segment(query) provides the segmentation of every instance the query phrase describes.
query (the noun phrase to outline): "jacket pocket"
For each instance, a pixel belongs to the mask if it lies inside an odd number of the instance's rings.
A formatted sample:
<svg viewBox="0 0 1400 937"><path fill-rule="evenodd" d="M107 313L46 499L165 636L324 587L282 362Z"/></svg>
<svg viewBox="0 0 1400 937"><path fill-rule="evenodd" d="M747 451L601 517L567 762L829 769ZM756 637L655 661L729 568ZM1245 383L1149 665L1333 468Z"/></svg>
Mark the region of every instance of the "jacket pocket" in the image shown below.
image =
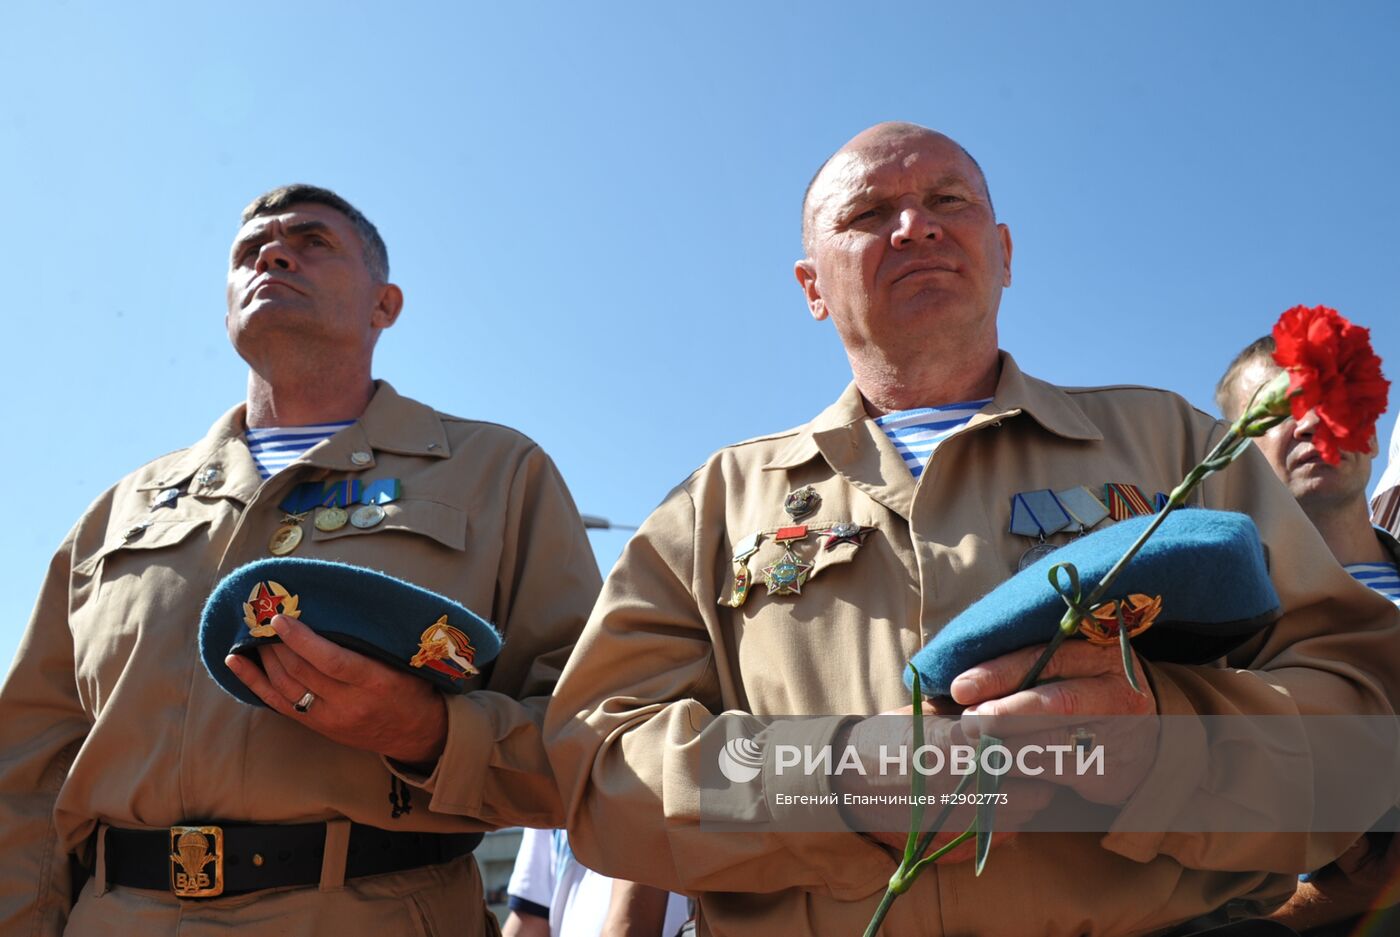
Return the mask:
<svg viewBox="0 0 1400 937"><path fill-rule="evenodd" d="M137 522L112 532L104 543L96 552L76 563L73 569L74 591L79 593L84 584L90 585L90 594L86 597L88 601L97 601L103 584L128 575L139 575L150 565L169 563L158 553L184 543L197 531L209 525L208 517L190 520Z"/></svg>

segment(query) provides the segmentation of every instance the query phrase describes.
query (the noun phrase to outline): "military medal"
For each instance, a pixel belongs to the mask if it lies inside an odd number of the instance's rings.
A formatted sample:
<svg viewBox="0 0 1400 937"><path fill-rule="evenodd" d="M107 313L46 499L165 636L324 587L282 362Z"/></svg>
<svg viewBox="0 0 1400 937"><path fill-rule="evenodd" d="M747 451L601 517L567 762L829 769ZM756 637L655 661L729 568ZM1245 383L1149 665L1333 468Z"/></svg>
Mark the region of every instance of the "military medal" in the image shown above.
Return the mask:
<svg viewBox="0 0 1400 937"><path fill-rule="evenodd" d="M1159 512L1165 508L1171 497L1165 492L1159 492L1154 496L1153 503L1155 512Z"/></svg>
<svg viewBox="0 0 1400 937"><path fill-rule="evenodd" d="M243 603L244 620L252 637L275 637L276 633L271 624L273 618L279 614L298 619L301 613L298 606L298 597L289 593L287 589L275 581L268 580L256 584L249 596L247 601Z"/></svg>
<svg viewBox="0 0 1400 937"><path fill-rule="evenodd" d="M332 532L342 528L349 522L349 514L343 507L333 506L320 510L317 514L314 521L316 528L324 532Z"/></svg>
<svg viewBox="0 0 1400 937"><path fill-rule="evenodd" d="M1110 515L1116 522L1136 516L1154 513L1152 506L1140 490L1134 485L1122 483L1105 483L1105 500Z"/></svg>
<svg viewBox="0 0 1400 937"><path fill-rule="evenodd" d="M363 489L363 482L359 479L345 479L325 485L321 492L320 507L344 507L361 501Z"/></svg>
<svg viewBox="0 0 1400 937"><path fill-rule="evenodd" d="M858 546L862 544L865 536L873 529L850 522L840 522L827 529L823 534L827 538L824 549L829 551L841 544L848 543Z"/></svg>
<svg viewBox="0 0 1400 937"><path fill-rule="evenodd" d="M718 603L733 608L739 608L745 603L751 584L750 572L748 568L748 560L757 550L762 536L761 532L751 534L744 538L735 546L732 558L733 572L733 582L730 596L727 600L721 597Z"/></svg>
<svg viewBox="0 0 1400 937"><path fill-rule="evenodd" d="M360 507L350 514L350 524L359 529L369 529L383 521L386 515L384 510L379 504L367 504Z"/></svg>
<svg viewBox="0 0 1400 937"><path fill-rule="evenodd" d="M784 554L778 562L763 568L764 582L769 595L800 595L802 587L809 578L813 568L813 564L802 562L791 548L792 543L805 538L809 530L805 525L780 528L772 537L784 546Z"/></svg>
<svg viewBox="0 0 1400 937"><path fill-rule="evenodd" d="M324 496L324 485L319 482L304 482L295 486L279 504L279 509L290 515L304 515L322 503Z"/></svg>
<svg viewBox="0 0 1400 937"><path fill-rule="evenodd" d="M275 530L269 541L268 548L273 555L283 556L293 552L303 539L304 534L300 525L300 521L305 515L287 515L280 526Z"/></svg>
<svg viewBox="0 0 1400 937"><path fill-rule="evenodd" d="M1108 516L1108 511L1097 497L1085 487L1079 486L1054 493L1079 530L1082 535Z"/></svg>
<svg viewBox="0 0 1400 937"><path fill-rule="evenodd" d="M822 501L812 486L808 485L792 491L784 499L784 511L795 521L800 519L815 511Z"/></svg>
<svg viewBox="0 0 1400 937"><path fill-rule="evenodd" d="M170 487L162 490L152 499L152 509L167 507L171 507L175 506L181 493L178 487Z"/></svg>
<svg viewBox="0 0 1400 937"><path fill-rule="evenodd" d="M366 504L386 504L397 500L402 497L402 485L400 480L396 478L388 478L369 481L365 484L362 495L357 495L356 500Z"/></svg>
<svg viewBox="0 0 1400 937"><path fill-rule="evenodd" d="M360 479L343 479L326 485L321 489L318 512L313 523L322 532L332 532L340 529L348 523L350 516L347 508L362 499L363 483Z"/></svg>
<svg viewBox="0 0 1400 937"><path fill-rule="evenodd" d="M1011 513L1010 532L1020 536L1037 538L1038 542L1025 551L1018 560L1018 571L1026 568L1054 551L1057 547L1045 541L1045 537L1064 529L1071 523L1071 517L1054 492L1049 489L1043 489L1015 494L1011 500Z"/></svg>
<svg viewBox="0 0 1400 937"><path fill-rule="evenodd" d="M1025 569L1047 556L1055 552L1058 547L1054 544L1044 541L1040 541L1023 552L1018 560L1017 567L1018 572Z"/></svg>
<svg viewBox="0 0 1400 937"><path fill-rule="evenodd" d="M267 547L273 555L280 556L286 555L294 551L301 542L304 535L300 523L315 506L320 503L323 486L317 482L304 482L294 487L280 503L279 508L286 513L281 524L273 534Z"/></svg>

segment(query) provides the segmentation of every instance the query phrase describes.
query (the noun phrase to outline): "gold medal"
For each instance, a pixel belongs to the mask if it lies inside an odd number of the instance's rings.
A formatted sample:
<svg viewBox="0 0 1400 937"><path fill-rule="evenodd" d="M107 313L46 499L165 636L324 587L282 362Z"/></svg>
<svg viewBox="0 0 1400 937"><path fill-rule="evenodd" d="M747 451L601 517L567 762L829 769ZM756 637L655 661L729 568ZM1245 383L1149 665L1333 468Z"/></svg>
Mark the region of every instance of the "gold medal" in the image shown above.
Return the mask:
<svg viewBox="0 0 1400 937"><path fill-rule="evenodd" d="M294 551L303 539L303 532L299 524L290 522L280 525L269 540L268 549L273 555L280 556L286 555Z"/></svg>
<svg viewBox="0 0 1400 937"><path fill-rule="evenodd" d="M371 528L383 521L386 515L384 510L379 504L367 504L356 509L350 516L350 523L355 527L361 529Z"/></svg>
<svg viewBox="0 0 1400 937"><path fill-rule="evenodd" d="M349 522L349 515L343 507L333 506L322 510L317 514L314 523L316 528L324 532L330 532L341 529Z"/></svg>

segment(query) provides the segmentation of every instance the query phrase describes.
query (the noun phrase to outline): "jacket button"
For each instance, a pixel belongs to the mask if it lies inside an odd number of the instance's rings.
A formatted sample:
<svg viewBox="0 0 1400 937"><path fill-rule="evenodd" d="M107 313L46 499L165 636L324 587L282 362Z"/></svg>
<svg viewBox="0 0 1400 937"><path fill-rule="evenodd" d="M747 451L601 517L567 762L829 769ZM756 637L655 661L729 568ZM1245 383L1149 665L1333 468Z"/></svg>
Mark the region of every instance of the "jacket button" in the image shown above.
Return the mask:
<svg viewBox="0 0 1400 937"><path fill-rule="evenodd" d="M372 460L372 456L368 451L353 451L350 456L350 461L354 464L359 466L368 465Z"/></svg>

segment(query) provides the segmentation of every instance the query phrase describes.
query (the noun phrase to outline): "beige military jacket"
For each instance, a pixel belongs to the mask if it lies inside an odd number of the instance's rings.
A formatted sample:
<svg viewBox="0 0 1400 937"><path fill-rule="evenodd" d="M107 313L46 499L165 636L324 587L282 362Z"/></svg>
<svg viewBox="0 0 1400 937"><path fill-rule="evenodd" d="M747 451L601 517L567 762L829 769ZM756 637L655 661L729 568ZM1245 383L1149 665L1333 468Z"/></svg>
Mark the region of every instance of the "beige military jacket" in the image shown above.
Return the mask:
<svg viewBox="0 0 1400 937"><path fill-rule="evenodd" d="M777 934L849 937L862 933L896 863L882 848L856 833L713 832L700 827L700 733L722 712L768 715L873 714L909 704L901 678L905 663L956 613L1013 573L1030 542L1008 532L1010 496L1026 490L1127 482L1148 494L1171 490L1220 433L1222 426L1170 393L1137 387L1062 389L1028 377L1004 354L995 398L965 428L942 443L917 483L879 427L869 420L855 386L807 426L722 449L668 497L632 540L612 573L557 690L545 729L567 807L571 843L581 861L608 874L699 895L702 934L742 937ZM1045 936L1154 933L1247 894L1278 902L1293 890L1294 876L1344 849L1352 836L1110 833L1027 834L995 848L986 874L975 879L971 863L935 866L895 905L883 934ZM1253 514L1271 553L1273 575L1286 612L1241 670L1148 665L1161 713L1391 713L1386 688L1400 687L1400 615L1344 573L1257 452L1203 484L1201 503ZM791 523L783 509L785 494L809 484L822 498L809 526L849 521L875 528L864 542L802 555L817 566L799 596L770 596L759 582L738 610L718 602L732 595L732 548L746 535ZM1248 805L1271 776L1269 764L1228 762L1223 777L1200 778L1222 802ZM1142 789L1123 811L1125 829L1136 808L1183 792ZM748 564L755 575L783 554L769 536Z"/></svg>
<svg viewBox="0 0 1400 937"><path fill-rule="evenodd" d="M533 442L505 427L438 414L381 383L362 418L263 483L245 444L242 406L227 413L196 446L156 459L98 498L58 550L0 700L0 936L75 934L197 935L247 927L246 933L311 934L479 934L488 929L478 873L469 857L440 867L361 879L324 891L303 888L184 903L164 893L88 885L72 911L67 854L86 850L99 823L128 828L159 828L194 820L286 823L343 818L391 830L474 831L509 825L559 826L562 809L539 735L546 701L600 586L596 563L571 497L549 458ZM303 521L306 537L295 554L379 568L455 598L494 622L506 637L501 656L471 680L471 693L448 697L449 738L432 778L411 778L412 811L393 819L390 766L373 754L340 746L267 709L244 705L225 693L204 670L197 648L201 604L221 577L237 566L268 555L269 539L284 516L278 505L299 481L348 477L401 479L402 493L377 526L324 532ZM177 485L184 493L170 507L151 507L158 492ZM315 622L314 604L302 595L303 620Z"/></svg>

